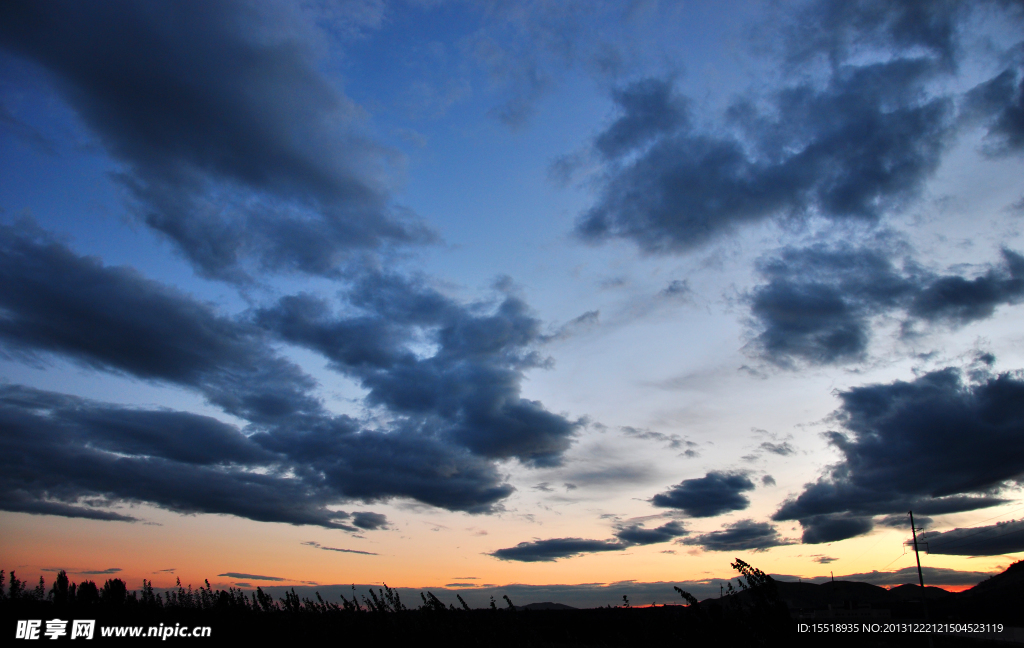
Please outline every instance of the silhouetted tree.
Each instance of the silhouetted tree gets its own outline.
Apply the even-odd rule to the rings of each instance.
[[[66,571],[62,569],[58,573],[48,597],[58,606],[63,606],[67,604],[69,600],[69,595],[70,583]]]
[[[254,595],[255,602],[259,609],[266,613],[277,608],[276,604],[273,599],[273,597],[267,594],[258,586],[256,592]]]
[[[13,600],[21,598],[24,588],[24,582],[17,578],[15,570],[12,570],[10,575],[9,598]]]
[[[141,592],[141,604],[147,607],[162,607],[162,599],[159,595],[154,593],[152,581],[143,580],[143,584]]]
[[[124,604],[127,597],[127,590],[126,583],[118,578],[113,579],[108,579],[103,586],[101,596],[102,601],[106,604],[119,606]]]
[[[99,591],[95,583],[88,580],[78,585],[76,599],[78,603],[87,605],[95,603],[99,601]]]

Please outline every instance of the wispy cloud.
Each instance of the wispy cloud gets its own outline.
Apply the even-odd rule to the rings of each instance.
[[[378,555],[377,553],[365,551],[342,548],[337,548],[324,546],[312,541],[300,543],[303,545],[309,546],[327,551],[367,555]]]

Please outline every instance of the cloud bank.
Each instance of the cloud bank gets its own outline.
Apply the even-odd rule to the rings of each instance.
[[[984,272],[972,278],[931,273],[908,261],[899,269],[884,248],[862,247],[841,244],[833,246],[819,245],[803,248],[787,248],[777,255],[760,259],[757,271],[767,282],[754,288],[747,297],[756,333],[747,350],[779,367],[794,368],[800,364],[821,365],[849,363],[864,359],[870,340],[873,319],[882,316],[899,317],[904,334],[911,335],[916,324],[941,325],[952,328],[990,317],[998,306],[1019,303],[1024,297],[1024,256],[1003,248],[1001,264],[987,267]]]
[[[532,347],[545,339],[523,301],[507,294],[494,310],[487,304],[462,305],[410,279],[367,271],[346,296],[352,317],[332,317],[326,303],[303,295],[282,298],[276,306],[229,318],[190,296],[146,278],[131,269],[105,266],[95,259],[80,256],[30,223],[0,226],[0,344],[6,353],[44,363],[60,357],[97,369],[192,390],[218,408],[246,422],[243,428],[192,413],[122,407],[11,385],[2,389],[6,465],[3,506],[10,510],[120,520],[133,517],[74,503],[87,500],[147,502],[184,512],[228,513],[263,520],[351,529],[381,529],[387,521],[369,512],[350,515],[326,507],[350,499],[373,501],[404,497],[453,510],[488,511],[512,492],[492,462],[513,457],[529,465],[557,465],[581,425],[518,395],[524,370],[544,364]],[[315,394],[316,382],[273,348],[281,340],[303,344],[324,354],[336,369],[361,380],[368,390],[367,404],[389,410],[393,421],[386,427],[369,427],[349,417],[330,414]],[[435,341],[438,351],[425,359],[411,350],[426,338]],[[55,472],[44,467],[55,461],[68,468]]]
[[[830,431],[826,437],[843,458],[796,497],[785,502],[772,518],[776,520],[799,520],[804,528],[803,542],[829,542],[863,534],[872,528],[871,515],[901,514],[909,510],[925,515],[974,510],[1006,501],[992,494],[1024,474],[1024,447],[1017,433],[1024,424],[1024,379],[1018,374],[975,371],[967,380],[957,368],[949,367],[923,375],[910,382],[899,381],[853,388],[839,394],[842,404],[833,416],[843,431]]]
[[[84,5],[69,2],[45,9],[32,2],[6,2],[0,16],[0,46],[39,65],[108,151],[125,166],[118,179],[136,202],[138,219],[171,241],[203,275],[230,280],[250,281],[249,271],[292,271],[326,275],[337,274],[339,264],[351,251],[432,240],[427,228],[390,203],[387,175],[393,153],[359,133],[360,109],[318,71],[314,53],[317,34],[286,6],[254,5],[218,0],[195,6],[117,2]]]

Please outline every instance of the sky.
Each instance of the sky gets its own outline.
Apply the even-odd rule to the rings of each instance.
[[[779,577],[820,581],[833,575],[890,585],[914,579],[908,511],[930,549],[921,558],[927,583],[961,589],[1003,569],[1024,553],[1024,229],[1024,6],[1015,1],[597,2],[408,0],[104,2],[3,3],[0,23],[0,567],[33,581],[65,568],[73,580],[123,578],[131,588],[209,582],[218,587],[389,585],[484,601],[494,592],[581,605],[615,604],[623,593],[668,602],[675,583],[711,596],[738,558]]]

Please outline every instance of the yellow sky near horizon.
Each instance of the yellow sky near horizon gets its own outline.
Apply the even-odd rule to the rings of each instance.
[[[823,545],[792,544],[763,551],[715,552],[675,543],[635,546],[626,550],[583,555],[551,562],[500,561],[486,553],[521,542],[521,520],[498,516],[484,517],[436,510],[407,513],[399,527],[355,537],[344,531],[254,521],[222,515],[182,515],[141,505],[130,512],[148,521],[143,523],[111,522],[0,512],[0,569],[16,570],[19,578],[34,584],[41,574],[49,584],[56,569],[67,569],[72,581],[122,579],[134,590],[146,579],[158,587],[171,587],[179,577],[184,585],[199,586],[206,578],[217,589],[245,582],[255,585],[387,584],[392,587],[439,588],[465,578],[478,585],[572,585],[589,583],[701,581],[734,578],[730,563],[737,557],[768,573],[805,578],[894,571],[915,565],[912,551],[902,545],[909,533],[903,530],[878,528],[868,535]],[[1020,555],[972,557],[921,553],[923,567],[932,568],[985,573],[1000,573]],[[1015,511],[1013,504],[961,516],[965,525]],[[543,537],[603,537],[595,528],[581,528],[575,533],[557,533],[545,525]],[[266,581],[219,576],[230,572],[283,579]],[[370,555],[324,550],[308,544],[377,553]],[[815,562],[822,557],[833,558],[832,562]],[[86,574],[115,569],[111,574]]]

